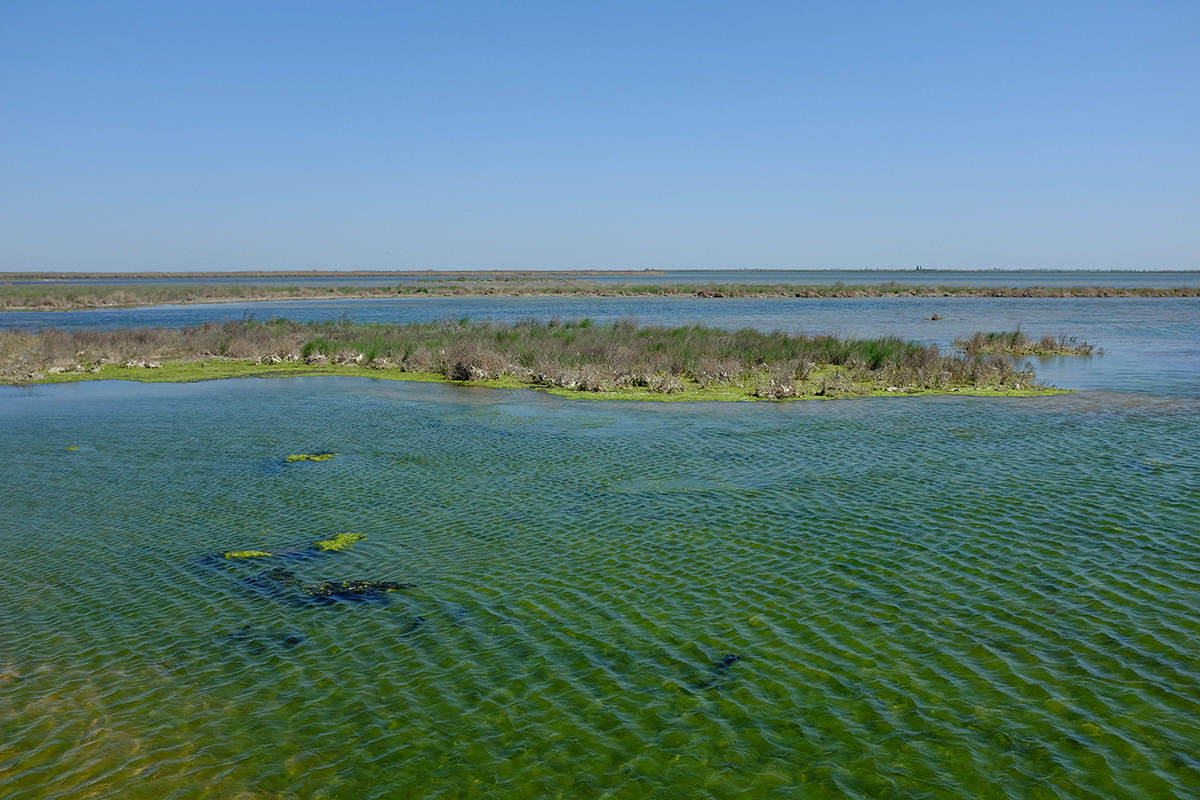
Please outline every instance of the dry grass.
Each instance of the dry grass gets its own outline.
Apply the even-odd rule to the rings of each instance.
[[[1045,335],[1037,339],[1027,336],[1019,330],[1011,332],[978,332],[967,338],[956,339],[953,344],[967,356],[978,356],[992,354],[1002,354],[1014,356],[1091,355],[1104,353],[1103,349],[1097,348],[1091,343],[1078,341],[1075,337]]]

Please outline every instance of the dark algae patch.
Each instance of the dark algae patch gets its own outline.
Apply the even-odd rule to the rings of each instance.
[[[387,594],[415,587],[415,584],[392,581],[366,580],[326,581],[306,582],[297,577],[296,573],[283,567],[276,567],[245,579],[245,584],[254,590],[294,602],[323,604],[340,600],[360,601],[384,599]]]
[[[349,581],[326,581],[302,585],[301,589],[305,594],[316,597],[343,598],[357,598],[375,595],[381,593],[388,593],[413,588],[415,584],[390,581],[359,580]]]

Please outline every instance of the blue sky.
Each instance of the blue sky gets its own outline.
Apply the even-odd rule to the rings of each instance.
[[[65,2],[0,0],[0,270],[698,268],[1200,268],[1200,2],[568,2]]]

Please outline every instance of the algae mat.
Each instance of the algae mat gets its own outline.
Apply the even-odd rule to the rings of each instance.
[[[91,384],[0,391],[5,577],[0,613],[0,782],[13,798],[379,797],[1187,797],[1200,782],[1200,570],[1195,555],[1200,544],[1200,409],[1196,400],[1095,393],[1022,400],[923,398],[808,404],[588,404],[528,393],[330,377],[181,385]],[[402,591],[316,604],[264,589],[267,570],[285,569],[305,584],[367,580],[412,584]],[[294,546],[355,530],[368,537],[333,555]],[[335,460],[286,464],[291,453],[337,454]],[[223,559],[221,552],[271,552],[271,559]]]

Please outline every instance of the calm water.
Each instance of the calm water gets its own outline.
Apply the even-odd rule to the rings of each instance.
[[[838,282],[848,285],[866,285],[892,282],[908,285],[1007,287],[1047,286],[1190,287],[1200,286],[1200,271],[991,270],[984,271],[954,270],[670,270],[662,273],[587,276],[581,280],[607,284],[741,283],[752,284],[828,285]],[[431,274],[415,277],[310,276],[282,278],[181,278],[107,279],[103,278],[73,279],[68,283],[97,285],[114,284],[184,285],[200,283],[222,284],[313,286],[386,286],[430,280],[458,280],[457,276]],[[550,276],[533,271],[526,274],[532,279],[559,281],[565,279],[560,276]],[[13,283],[34,283],[28,280]]]
[[[876,301],[871,305],[670,305],[677,318],[719,324],[946,337],[959,331],[1013,326],[1098,340],[1108,355],[1034,364],[1086,390],[1043,399],[893,398],[785,404],[646,404],[565,400],[532,393],[340,378],[246,380],[184,385],[92,384],[0,390],[0,541],[7,567],[0,603],[0,794],[16,798],[765,797],[1195,797],[1200,777],[1200,481],[1199,307],[1192,301],[1050,301],[968,301],[959,304]],[[281,564],[303,581],[374,579],[416,584],[381,601],[308,604],[256,577]],[[369,535],[349,551],[318,558],[227,563],[212,552],[300,546],[343,530]],[[288,453],[336,451],[330,462],[283,464]],[[472,316],[540,315],[496,302]],[[569,317],[630,313],[616,304]],[[948,319],[924,323],[931,308]]]

